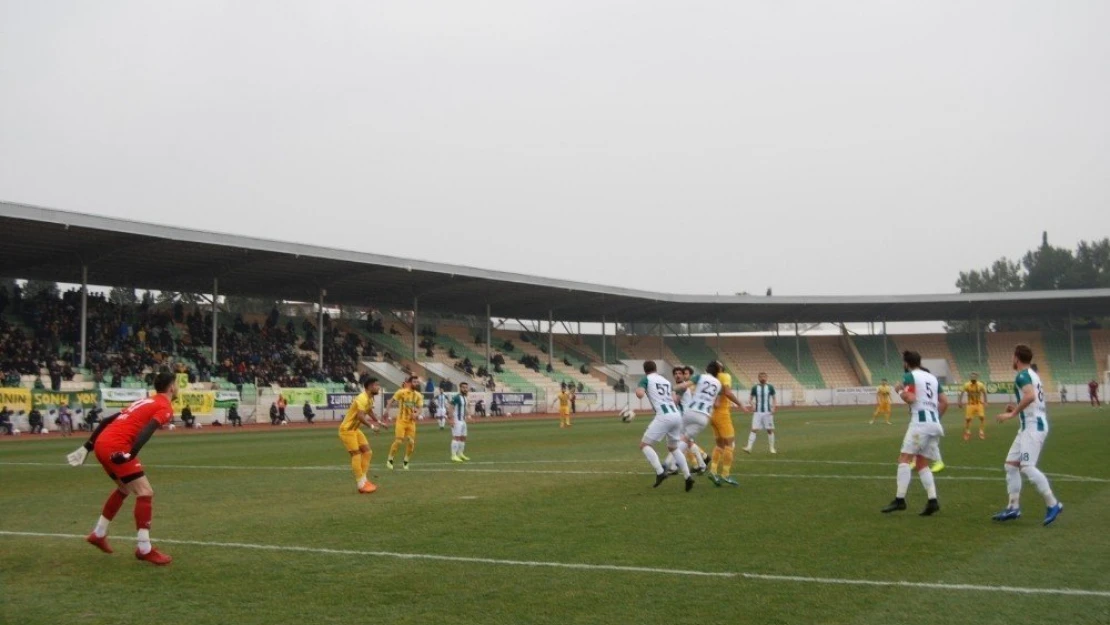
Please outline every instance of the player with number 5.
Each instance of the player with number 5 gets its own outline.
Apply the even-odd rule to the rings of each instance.
[[[910,424],[903,442],[898,462],[896,498],[881,511],[888,513],[907,509],[905,498],[912,478],[911,463],[915,465],[922,485],[926,491],[928,502],[920,516],[930,516],[940,510],[934,477],[928,461],[940,460],[939,441],[945,434],[940,420],[948,408],[948,401],[936,377],[921,367],[921,357],[918,352],[907,351],[903,353],[905,373],[903,380],[895,388],[902,400],[910,406]]]
[[[1007,508],[992,517],[997,521],[1008,521],[1020,518],[1021,514],[1019,499],[1022,486],[1021,473],[1032,483],[1044,498],[1047,508],[1043,524],[1047,526],[1056,520],[1064,506],[1053,494],[1047,477],[1036,466],[1049,429],[1043,385],[1038,373],[1032,366],[1033,352],[1029,346],[1020,343],[1014,349],[1013,366],[1017,373],[1015,380],[1015,397],[1019,403],[1008,405],[1008,411],[997,416],[997,421],[1001,423],[1019,417],[1019,429],[1005,461],[1006,480],[1009,497]]]

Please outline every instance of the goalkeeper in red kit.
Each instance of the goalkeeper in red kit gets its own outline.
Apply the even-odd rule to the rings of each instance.
[[[173,559],[154,548],[150,542],[153,490],[137,454],[158,429],[173,419],[172,400],[177,396],[176,375],[164,372],[156,375],[154,382],[156,394],[133,403],[121,412],[102,421],[85,444],[66,457],[71,465],[80,466],[91,451],[117,486],[105,503],[96,527],[86,541],[107,553],[113,553],[106,537],[109,524],[116,515],[129,495],[135,495],[134,516],[138,532],[136,558],[157,565],[168,565]]]

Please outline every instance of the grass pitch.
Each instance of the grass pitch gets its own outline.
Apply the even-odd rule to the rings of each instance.
[[[142,455],[156,492],[153,541],[176,559],[170,567],[158,568],[133,560],[133,503],[129,500],[111,528],[115,555],[104,555],[83,542],[112,486],[92,459],[79,470],[62,464],[79,438],[13,441],[0,445],[0,622],[26,624],[153,622],[166,624],[465,623],[668,623],[883,623],[1110,623],[1110,472],[1105,463],[1110,414],[1077,405],[1051,407],[1052,430],[1041,463],[1066,509],[1055,526],[1042,528],[1043,500],[1028,483],[1023,492],[1024,519],[1004,525],[988,518],[1006,502],[1002,463],[1016,425],[988,425],[988,441],[961,441],[959,415],[951,414],[942,450],[949,468],[937,478],[942,511],[931,519],[916,516],[925,499],[915,476],[906,513],[882,516],[878,510],[893,497],[896,455],[906,426],[868,425],[869,409],[798,409],[777,415],[779,456],[770,457],[762,434],[751,457],[737,452],[738,489],[716,488],[703,478],[689,494],[676,478],[653,490],[651,473],[636,446],[648,420],[578,419],[571,430],[560,430],[553,421],[472,424],[467,466],[448,463],[449,434],[424,421],[411,471],[385,471],[388,435],[371,436],[377,494],[358,496],[334,428],[155,436]]]

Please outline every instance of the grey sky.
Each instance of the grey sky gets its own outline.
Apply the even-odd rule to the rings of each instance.
[[[957,272],[1034,246],[1043,228],[1061,246],[1106,234],[1110,200],[1110,2],[701,2],[200,2],[0,0],[0,198],[71,210],[651,290],[702,293],[775,290],[776,294],[866,294],[952,291]]]

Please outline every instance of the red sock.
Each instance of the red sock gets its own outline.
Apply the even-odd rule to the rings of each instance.
[[[152,496],[138,496],[136,502],[134,515],[137,529],[142,530],[144,529],[149,530],[151,526],[152,514]]]
[[[125,501],[127,494],[117,489],[113,491],[105,503],[102,510],[102,515],[110,521],[113,520]]]

